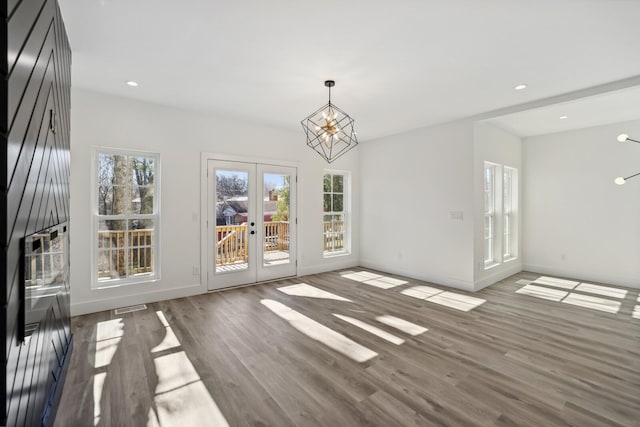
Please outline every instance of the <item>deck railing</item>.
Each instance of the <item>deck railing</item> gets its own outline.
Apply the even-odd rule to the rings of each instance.
[[[240,261],[246,262],[248,259],[248,247],[246,243],[248,240],[248,226],[246,223],[241,225],[228,225],[216,226],[217,243],[216,246],[216,264],[227,264]],[[289,221],[272,221],[264,223],[264,235],[263,248],[264,252],[277,251],[289,251]]]
[[[324,251],[333,251],[340,250],[344,249],[344,221],[324,221],[324,231],[323,235],[324,239]]]
[[[246,223],[241,225],[232,225],[216,226],[217,241],[216,248],[216,264],[227,264],[239,261],[247,261],[248,257],[247,246],[247,234],[248,228]]]
[[[273,251],[289,251],[289,221],[273,221],[271,222],[265,222],[264,247],[264,252]]]
[[[103,230],[98,232],[98,246],[99,250],[98,263],[98,277],[103,278],[122,277],[122,276],[153,272],[154,229],[137,229],[135,230]]]
[[[99,278],[105,278],[153,272],[154,229],[140,229],[138,230],[104,230],[98,232],[98,245],[99,249],[98,272]],[[248,227],[246,223],[241,225],[228,225],[216,226],[216,256],[217,264],[227,264],[235,262],[248,260]],[[277,251],[288,251],[290,247],[290,233],[288,221],[270,221],[264,223],[264,240],[263,244],[264,252]],[[324,222],[324,250],[340,250],[344,245],[344,226],[342,221]]]

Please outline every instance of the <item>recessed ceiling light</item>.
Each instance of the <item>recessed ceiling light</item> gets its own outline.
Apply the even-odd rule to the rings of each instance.
[[[516,90],[522,90],[527,88],[527,85],[525,84],[520,84],[516,86],[513,88]]]
[[[568,116],[566,115],[562,115],[564,116],[560,116],[559,119],[563,120],[568,118]]]
[[[125,83],[129,86],[133,87],[137,87],[138,85],[138,83],[134,81],[128,81]]]

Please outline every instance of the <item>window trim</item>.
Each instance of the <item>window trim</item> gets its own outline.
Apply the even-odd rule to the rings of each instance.
[[[487,270],[519,258],[519,175],[518,168],[488,161],[484,161],[483,166],[482,184],[483,198],[482,212],[483,217],[482,233],[483,270]],[[487,240],[485,230],[486,218],[488,214],[486,208],[486,172],[489,167],[493,169],[493,203],[492,222],[493,226],[492,235],[492,260],[486,260]],[[505,188],[505,177],[507,172],[511,173],[509,185],[509,189]],[[509,190],[510,206],[507,206],[506,199],[507,191]],[[509,239],[510,253],[506,255],[507,239]],[[509,222],[509,235],[505,234]],[[505,217],[509,213],[509,220]]]
[[[518,170],[517,168],[504,165],[502,174],[503,178],[502,200],[503,206],[503,218],[508,213],[510,216],[509,224],[510,232],[507,238],[505,219],[503,219],[502,235],[503,239],[502,256],[504,262],[508,262],[518,258],[518,221],[519,217],[518,212]],[[510,205],[508,209],[505,200],[506,188],[504,184],[504,178],[507,172],[511,173],[509,193]],[[509,253],[504,253],[507,246],[507,239],[511,249]]]
[[[146,283],[158,282],[161,278],[161,159],[160,153],[140,150],[126,149],[97,146],[91,146],[91,174],[90,211],[92,216],[91,251],[91,289],[102,289]],[[135,219],[153,219],[155,223],[154,243],[152,247],[153,251],[153,274],[142,276],[130,276],[122,278],[99,280],[97,273],[99,249],[98,229],[100,220],[130,220],[130,214],[119,215],[99,215],[97,190],[98,182],[98,162],[100,154],[104,154],[145,157],[154,159],[154,213],[150,214],[137,214]]]
[[[344,226],[343,249],[330,251],[324,249],[324,243],[323,244],[323,258],[330,258],[343,256],[351,254],[351,172],[349,171],[330,169],[324,169],[322,176],[323,184],[324,182],[324,176],[328,174],[332,176],[332,182],[334,175],[341,175],[343,178],[343,211],[342,211]],[[322,222],[324,228],[324,216],[327,215],[335,214],[335,212],[327,213],[324,210],[324,203],[323,201]],[[323,186],[322,196],[323,200],[326,193]],[[322,241],[324,242],[324,229],[322,232]]]
[[[500,165],[491,162],[485,161],[483,165],[483,176],[482,181],[483,187],[483,196],[487,194],[486,185],[486,177],[487,169],[491,168],[493,177],[492,182],[491,194],[493,206],[490,212],[487,212],[485,199],[483,198],[483,266],[485,270],[499,265],[501,261],[497,255],[500,251],[496,246],[498,242],[496,230],[500,228],[498,223],[499,205],[496,201],[496,195],[499,194],[497,186],[498,186],[496,176],[501,176],[500,169]],[[487,217],[490,217],[491,229],[491,234],[489,238],[487,238],[484,228]],[[491,240],[491,259],[487,259],[486,246],[487,248],[487,240]]]

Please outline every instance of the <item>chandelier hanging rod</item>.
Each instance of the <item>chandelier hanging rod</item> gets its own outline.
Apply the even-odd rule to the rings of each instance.
[[[328,87],[328,92],[329,90],[328,97],[328,103],[330,106],[331,102],[331,88],[335,86],[335,81],[333,80],[326,80],[324,83],[325,86]]]

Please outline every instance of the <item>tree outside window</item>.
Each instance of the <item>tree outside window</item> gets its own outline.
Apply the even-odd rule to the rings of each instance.
[[[142,153],[127,153],[114,150],[98,150],[97,155],[97,213],[96,217],[97,257],[96,263],[97,282],[103,282],[131,278],[148,279],[156,276],[158,229],[157,175],[159,159],[157,155]]]

